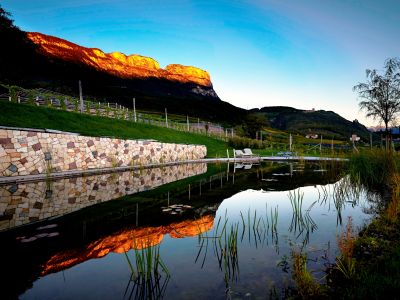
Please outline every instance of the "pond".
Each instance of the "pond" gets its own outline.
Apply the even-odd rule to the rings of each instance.
[[[295,284],[291,275],[293,253],[307,254],[307,267],[320,282],[324,282],[325,271],[338,254],[337,237],[344,231],[350,217],[355,230],[362,228],[374,215],[377,200],[368,193],[351,185],[344,171],[344,163],[263,162],[259,164],[192,164],[65,179],[61,180],[0,186],[0,236],[2,261],[1,276],[3,298],[40,299],[150,299],[154,298],[177,299],[263,299],[273,296],[284,297]]]

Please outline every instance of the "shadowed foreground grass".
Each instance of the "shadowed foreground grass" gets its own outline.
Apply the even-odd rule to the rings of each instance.
[[[134,123],[128,121],[63,111],[52,108],[31,106],[29,105],[0,101],[0,126],[7,126],[48,129],[52,129],[79,133],[83,135],[121,138],[126,139],[153,139],[163,142],[187,144],[199,144],[207,146],[207,157],[213,158],[226,156],[227,143],[213,138],[198,134],[182,132],[171,129],[144,124]]]
[[[352,272],[343,272],[343,268],[334,268],[328,276],[328,282],[331,288],[331,297],[337,299],[398,299],[400,294],[400,177],[399,169],[400,161],[398,154],[377,150],[358,154],[351,157],[349,165],[350,175],[353,181],[383,194],[383,199],[379,206],[381,207],[379,213],[373,221],[361,231],[355,239],[354,249],[351,254],[351,260],[354,264]]]

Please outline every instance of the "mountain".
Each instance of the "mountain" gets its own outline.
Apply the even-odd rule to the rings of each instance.
[[[234,106],[227,102],[220,100],[214,89],[208,72],[195,67],[172,64],[162,69],[155,59],[139,55],[127,55],[117,52],[105,53],[99,49],[83,47],[62,39],[38,33],[27,33],[15,26],[7,13],[0,6],[0,42],[5,46],[0,47],[0,82],[30,88],[44,88],[74,96],[78,96],[78,81],[81,80],[84,98],[89,100],[115,102],[128,107],[132,107],[132,98],[136,98],[136,108],[142,110],[163,111],[166,107],[170,113],[183,114],[229,125],[237,124],[246,114],[246,110]]]
[[[255,109],[251,110],[252,113],[263,116],[270,122],[271,127],[287,131],[304,135],[311,133],[321,134],[326,138],[344,139],[348,141],[352,134],[356,134],[368,142],[370,133],[367,128],[356,120],[352,121],[347,120],[332,111],[318,110],[303,110],[290,107],[278,106],[273,106],[271,107],[264,107],[260,109]]]
[[[105,53],[101,50],[96,48],[86,48],[70,42],[63,39],[35,32],[27,32],[28,39],[38,46],[38,52],[44,55],[73,63],[85,65],[96,70],[118,77],[126,79],[140,79],[155,78],[186,83],[196,84],[197,86],[191,90],[192,92],[220,100],[212,87],[210,75],[205,71],[195,67],[176,64],[170,64],[164,69],[160,68],[159,63],[152,58],[135,54],[127,56],[119,52]]]

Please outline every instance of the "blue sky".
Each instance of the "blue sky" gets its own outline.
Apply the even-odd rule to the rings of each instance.
[[[64,1],[44,0],[27,1],[13,0],[1,0],[1,6],[12,14],[16,24],[25,31],[36,31],[64,38],[80,45],[99,48],[107,52],[119,51],[128,54],[135,53],[155,58],[163,67],[171,63],[197,66],[210,72],[215,90],[222,99],[240,107],[248,108],[278,105],[292,106],[298,108],[332,110],[351,120],[356,118],[368,125],[376,125],[375,121],[365,119],[359,110],[357,96],[352,90],[352,86],[365,79],[365,68],[381,68],[386,58],[400,56],[400,2],[385,0],[308,0],[221,1],[170,0],[68,0]]]

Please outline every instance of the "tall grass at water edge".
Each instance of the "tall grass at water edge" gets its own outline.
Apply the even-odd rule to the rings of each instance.
[[[349,170],[350,176],[353,182],[363,184],[370,188],[378,188],[391,183],[392,181],[393,174],[400,172],[400,155],[395,153],[389,152],[382,150],[369,150],[351,155],[349,163]]]
[[[338,296],[342,299],[397,299],[400,291],[400,167],[400,154],[387,152],[380,150],[373,150],[359,153],[352,156],[349,163],[350,177],[353,185],[363,186],[370,190],[378,191],[383,196],[380,201],[382,205],[378,215],[373,219],[371,223],[357,234],[353,231],[350,218],[345,230],[338,238],[338,245],[340,253],[332,273],[328,274],[331,298]]]

